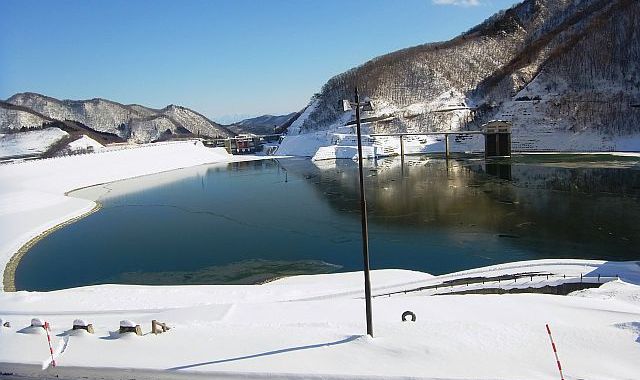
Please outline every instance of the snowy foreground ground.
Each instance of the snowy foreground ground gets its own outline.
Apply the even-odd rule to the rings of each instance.
[[[192,378],[195,373],[210,372],[222,378],[350,378],[547,379],[559,378],[545,326],[550,323],[567,379],[637,379],[640,370],[640,287],[621,281],[612,281],[598,289],[586,290],[567,296],[530,294],[508,295],[454,295],[430,296],[427,291],[373,298],[375,339],[364,336],[364,305],[361,292],[362,273],[292,277],[263,285],[243,286],[182,286],[158,287],[103,285],[45,293],[0,293],[0,311],[13,327],[0,329],[0,362],[4,372],[72,378],[89,373],[81,367],[100,367],[99,376],[106,378],[156,378],[160,376]],[[640,280],[640,268],[635,262],[610,268],[603,262],[563,261],[544,261],[512,264],[450,275],[446,279],[473,277],[530,271],[576,274],[586,271],[623,272],[629,282]],[[442,278],[412,271],[383,270],[373,272],[374,294],[442,282]],[[32,317],[40,317],[52,324],[58,367],[40,370],[50,355],[43,329],[32,335],[27,327]],[[120,319],[130,319],[142,325],[144,336],[116,334]],[[76,317],[94,324],[96,333],[65,336]],[[168,323],[173,329],[157,336],[149,333],[152,318]],[[417,315],[417,322],[401,322],[401,315],[407,309]],[[17,366],[10,363],[26,363],[32,366]],[[123,371],[132,367],[146,371]]]
[[[0,292],[0,317],[12,327],[0,327],[0,379],[27,377],[130,379],[185,378],[319,378],[528,379],[559,379],[558,370],[544,324],[550,324],[567,379],[640,379],[640,265],[636,262],[620,263],[580,260],[541,260],[500,265],[440,276],[401,270],[381,270],[372,272],[374,325],[375,338],[364,336],[364,302],[362,298],[362,272],[292,277],[261,285],[231,286],[150,286],[103,285],[48,292]],[[239,159],[191,142],[0,166],[0,256],[2,268],[22,244],[53,225],[93,209],[93,202],[64,196],[70,189],[195,165]],[[482,295],[445,295],[474,289],[542,287],[567,282],[596,282],[599,274],[603,286],[562,296],[537,294]],[[43,328],[27,328],[34,316],[52,324],[52,346],[56,353],[57,367],[49,365],[49,349]],[[143,336],[116,333],[123,318],[142,324]],[[94,325],[95,334],[69,332],[75,318],[81,318]],[[167,323],[173,329],[161,335],[150,334],[152,318]],[[401,322],[401,314],[408,309],[418,316],[416,322]]]

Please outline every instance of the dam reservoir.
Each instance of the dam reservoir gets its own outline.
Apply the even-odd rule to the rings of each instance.
[[[362,266],[357,164],[350,160],[316,161],[293,158],[194,167],[72,191],[69,196],[97,200],[102,209],[45,237],[27,253],[16,269],[17,290],[50,290],[104,283],[141,284],[253,284],[288,275],[358,271]],[[366,160],[366,187],[369,211],[371,269],[400,268],[439,274],[500,263],[541,258],[580,258],[610,260],[637,260],[640,243],[640,162],[638,158],[601,155],[530,155],[495,161],[474,157],[445,158],[425,155]]]

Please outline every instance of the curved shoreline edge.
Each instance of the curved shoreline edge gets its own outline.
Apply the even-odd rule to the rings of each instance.
[[[2,286],[0,292],[16,292],[15,281],[15,274],[18,266],[23,258],[34,245],[54,232],[78,221],[98,211],[102,208],[102,204],[97,200],[90,200],[95,204],[92,209],[83,213],[61,221],[57,224],[51,227],[47,228],[31,238],[25,243],[12,255],[2,271]],[[86,185],[64,192],[63,197],[70,197],[73,192],[89,188],[122,181],[150,176],[189,168],[194,167],[216,164],[218,162],[210,162],[179,168],[174,168],[162,171],[127,177],[107,182],[100,182]]]
[[[236,162],[285,158],[292,156],[231,156],[226,153],[204,159],[200,157],[190,158],[176,166],[175,162],[151,169],[147,167],[138,168],[131,173],[122,175],[117,178],[108,178],[108,176],[99,176],[93,180],[88,180],[79,186],[66,191],[61,191],[65,197],[69,197],[72,192],[82,189],[120,181],[200,166],[205,166],[215,164],[227,164]],[[0,292],[15,292],[15,273],[21,260],[34,245],[54,232],[80,220],[100,210],[103,206],[96,200],[91,200],[94,204],[93,209],[86,211],[88,207],[77,208],[75,213],[82,212],[82,214],[71,216],[65,220],[60,218],[58,224],[52,225],[45,222],[40,229],[30,232],[31,237],[26,236],[27,241],[20,246],[10,257],[2,269],[2,286]],[[640,157],[640,153],[599,152],[604,155],[629,155],[635,157]],[[138,153],[144,149],[132,149],[128,152],[112,152],[120,155]],[[67,161],[79,159],[87,160],[95,157],[70,157]],[[114,166],[123,164],[111,159],[108,164]],[[11,249],[0,253],[8,256],[15,248],[17,244]],[[558,154],[558,152],[542,152],[539,154]],[[165,148],[159,146],[154,148],[158,151]],[[274,278],[266,282],[276,281],[280,278]],[[189,141],[189,150],[194,149]],[[35,164],[40,162],[31,161],[30,164]],[[145,156],[152,152],[144,152]],[[19,164],[10,167],[16,168]],[[126,161],[128,166],[130,161]],[[47,224],[52,227],[47,228]],[[122,161],[121,157],[117,160]]]
[[[223,148],[208,148],[198,141],[191,140],[158,144],[147,144],[120,150],[32,161],[0,166],[0,206],[5,212],[0,214],[0,225],[11,222],[12,218],[30,218],[15,228],[0,230],[0,293],[15,291],[15,273],[20,261],[35,244],[53,232],[100,210],[99,199],[87,199],[81,204],[76,202],[60,206],[58,201],[47,196],[42,202],[35,202],[35,207],[28,208],[29,216],[24,216],[22,208],[14,206],[15,202],[32,203],[39,193],[74,198],[70,193],[83,188],[193,167],[268,159],[284,158],[284,156],[232,156]],[[38,214],[38,210],[55,205],[56,209],[49,209],[53,214]]]
[[[84,213],[61,222],[43,231],[29,240],[24,244],[12,255],[4,269],[3,276],[3,292],[16,292],[15,281],[15,274],[18,266],[22,258],[27,254],[29,250],[41,240],[56,231],[74,223],[100,210],[102,206],[99,202],[94,201],[95,205],[92,209]]]

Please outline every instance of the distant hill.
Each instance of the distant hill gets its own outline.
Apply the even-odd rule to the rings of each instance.
[[[154,109],[138,105],[125,105],[112,101],[98,98],[87,100],[61,100],[34,93],[19,93],[7,99],[5,103],[0,104],[0,131],[11,131],[41,127],[41,125],[57,121],[62,122],[71,121],[89,129],[100,133],[114,135],[124,140],[143,143],[185,136],[227,137],[234,135],[231,131],[200,114],[185,107],[170,105],[162,109]]]
[[[294,112],[289,114],[277,116],[271,115],[265,115],[253,118],[246,119],[228,126],[228,129],[238,134],[243,133],[249,133],[261,135],[273,134],[275,130],[280,128],[292,119],[298,113]]]
[[[629,144],[630,136],[640,134],[640,110],[632,105],[640,104],[640,0],[527,0],[501,12],[471,30],[449,41],[416,46],[378,57],[355,68],[331,78],[311,100],[307,109],[290,127],[288,133],[292,135],[329,129],[345,124],[352,116],[342,110],[341,100],[353,98],[353,88],[357,85],[362,96],[373,99],[376,111],[364,115],[375,120],[371,125],[375,132],[413,132],[478,129],[484,122],[493,119],[512,120],[514,127],[514,150],[638,150],[640,146]]]
[[[56,121],[26,107],[20,106],[5,102],[0,101],[0,131],[17,131],[23,128],[28,129],[40,128],[48,123]]]

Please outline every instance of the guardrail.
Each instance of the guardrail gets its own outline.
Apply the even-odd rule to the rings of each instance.
[[[372,297],[390,297],[396,295],[402,295],[412,293],[419,293],[427,295],[436,295],[457,294],[473,292],[480,293],[484,291],[500,290],[505,292],[524,289],[537,289],[547,287],[556,287],[566,285],[577,285],[581,284],[585,285],[596,285],[620,279],[618,275],[612,276],[604,276],[600,275],[594,276],[572,276],[552,274],[531,274],[517,275],[505,275],[493,277],[486,277],[460,278],[415,288],[376,294]]]

